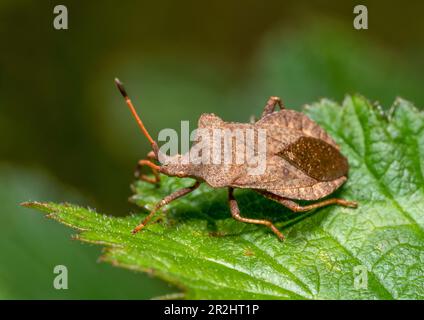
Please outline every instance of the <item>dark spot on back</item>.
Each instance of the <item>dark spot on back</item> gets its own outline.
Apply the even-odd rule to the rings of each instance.
[[[331,181],[343,176],[347,175],[348,169],[348,164],[347,160],[336,148],[320,139],[303,136],[288,146],[278,154],[293,165],[304,172],[309,176],[320,181]]]

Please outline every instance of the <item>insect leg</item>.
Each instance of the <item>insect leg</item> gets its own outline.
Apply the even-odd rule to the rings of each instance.
[[[259,192],[268,198],[278,202],[291,210],[295,212],[304,212],[334,204],[340,205],[342,206],[355,208],[357,207],[357,203],[353,201],[349,201],[344,199],[332,198],[324,200],[308,205],[302,206],[297,203],[293,201],[273,194],[268,192]]]
[[[280,98],[279,97],[271,96],[267,102],[263,112],[261,118],[269,114],[273,113],[277,104],[279,105],[280,109],[284,109],[285,108]]]
[[[247,218],[240,216],[240,211],[237,202],[234,197],[233,191],[234,189],[230,187],[228,190],[229,205],[231,212],[233,218],[241,222],[249,223],[254,224],[258,224],[266,226],[272,230],[278,237],[280,240],[284,240],[284,236],[269,220],[255,219]]]
[[[158,166],[151,161],[150,160],[142,159],[144,160],[139,160],[135,173],[136,177],[140,179],[141,180],[154,184],[156,184],[160,182],[160,176],[158,170]],[[154,176],[154,178],[152,178],[146,175],[141,173],[141,169],[143,166],[147,166],[151,168]],[[149,153],[147,158],[151,158],[151,153]]]
[[[199,181],[196,181],[194,185],[190,187],[180,189],[167,196],[157,203],[147,217],[137,226],[133,229],[132,233],[134,234],[143,229],[153,216],[160,208],[181,197],[193,191],[199,187],[200,183]]]

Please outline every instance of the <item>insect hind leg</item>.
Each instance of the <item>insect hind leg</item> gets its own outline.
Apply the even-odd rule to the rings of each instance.
[[[237,201],[236,200],[233,193],[234,189],[230,187],[229,189],[228,187],[228,193],[229,205],[233,219],[246,223],[257,224],[266,226],[271,229],[273,233],[277,235],[277,236],[280,240],[284,240],[284,236],[269,220],[261,219],[256,219],[246,218],[241,216]]]
[[[327,199],[311,204],[302,206],[295,202],[289,199],[281,197],[277,195],[264,191],[258,191],[266,197],[279,203],[286,207],[295,212],[304,212],[334,204],[343,206],[347,207],[356,208],[357,204],[356,202],[338,198],[333,198]]]

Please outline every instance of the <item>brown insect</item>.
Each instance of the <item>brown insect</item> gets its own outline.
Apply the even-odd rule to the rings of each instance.
[[[319,200],[331,194],[347,180],[348,166],[347,159],[339,152],[339,147],[331,137],[317,124],[302,113],[285,109],[279,97],[270,97],[259,120],[248,123],[240,123],[226,122],[213,114],[202,114],[198,123],[198,127],[204,130],[211,131],[218,129],[243,132],[252,131],[257,139],[261,129],[266,131],[266,168],[262,174],[248,174],[252,164],[242,163],[229,163],[225,164],[203,163],[194,164],[188,161],[189,153],[170,157],[160,154],[157,142],[152,139],[138,115],[121,82],[115,79],[116,84],[137,122],[141,130],[151,144],[153,150],[147,154],[149,159],[143,159],[138,162],[139,168],[146,166],[151,168],[154,178],[141,174],[139,179],[152,183],[160,183],[160,173],[170,176],[195,178],[196,182],[190,187],[178,190],[162,199],[149,214],[131,233],[136,233],[144,228],[153,216],[160,208],[198,188],[201,183],[205,182],[212,187],[217,188],[228,187],[228,194],[229,206],[234,219],[243,222],[267,226],[283,241],[284,235],[268,220],[246,218],[240,215],[240,211],[233,192],[235,188],[246,188],[251,189],[271,199],[296,212],[303,212],[333,204],[351,207],[357,207],[356,202],[335,198],[331,198],[303,206],[292,200]],[[238,148],[246,146],[236,142],[231,148],[231,155],[236,157]],[[258,143],[253,148],[253,152],[258,152]],[[160,155],[162,161],[159,165],[152,161],[159,161]],[[279,111],[274,111],[277,105],[281,107]]]

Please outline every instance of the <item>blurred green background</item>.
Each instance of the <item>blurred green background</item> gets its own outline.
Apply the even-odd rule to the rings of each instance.
[[[0,64],[0,298],[36,299],[49,298],[147,298],[177,291],[161,281],[96,262],[100,248],[70,241],[70,230],[43,218],[40,214],[16,206],[19,202],[29,200],[72,201],[110,215],[123,215],[135,209],[127,202],[136,161],[147,154],[149,144],[139,132],[112,81],[117,75],[124,82],[146,125],[154,137],[164,127],[179,129],[181,120],[189,120],[193,130],[201,113],[212,112],[232,121],[247,121],[251,114],[259,115],[266,100],[271,94],[281,96],[289,108],[296,108],[324,97],[341,100],[346,93],[360,93],[388,108],[397,95],[412,101],[419,107],[424,106],[424,1],[402,1],[230,1],[218,0],[211,2],[189,1],[31,1],[1,0],[0,5],[0,27],[1,39]],[[59,264],[67,265],[69,272],[69,290],[53,290],[53,267]],[[369,12],[369,30],[353,29],[353,6],[365,3]],[[67,5],[69,15],[69,30],[53,29],[53,7],[59,4]]]

